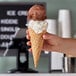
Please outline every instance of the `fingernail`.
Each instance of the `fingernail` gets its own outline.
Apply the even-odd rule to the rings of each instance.
[[[44,34],[43,36],[44,40],[46,37]]]
[[[29,52],[33,52],[32,51],[31,47],[29,50],[28,48]]]

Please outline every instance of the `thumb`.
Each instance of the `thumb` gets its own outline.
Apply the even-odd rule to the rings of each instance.
[[[47,33],[43,35],[43,39],[45,39],[45,40],[53,38],[55,36],[52,34]]]

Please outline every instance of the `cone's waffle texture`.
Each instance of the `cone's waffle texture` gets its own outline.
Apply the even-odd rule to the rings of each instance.
[[[33,55],[34,64],[35,68],[37,67],[40,55],[43,45],[43,38],[42,37],[45,32],[45,31],[41,33],[37,34],[30,28],[29,29],[29,33],[31,42],[31,46]]]

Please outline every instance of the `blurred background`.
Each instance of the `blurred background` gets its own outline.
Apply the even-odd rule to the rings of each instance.
[[[12,3],[16,3],[14,4],[19,3],[34,2],[45,2],[46,3],[47,17],[49,19],[58,19],[58,13],[59,9],[69,9],[71,12],[71,17],[72,25],[71,30],[72,28],[72,34],[71,32],[72,37],[74,37],[75,39],[76,35],[76,20],[75,22],[76,18],[76,0],[6,0],[8,1],[4,0],[0,0],[0,4],[6,3],[4,4],[8,3],[8,4]],[[4,51],[0,50],[1,51],[0,54],[0,73],[8,73],[8,71],[12,69],[17,68],[17,62],[16,57],[17,59],[16,54],[17,56],[17,51],[15,51],[16,49],[13,51],[14,50],[9,51],[7,55],[6,56],[2,56],[4,55]],[[30,68],[37,71],[41,73],[48,73],[51,69],[51,61],[50,63],[51,59],[51,54],[49,53],[46,54],[43,52],[39,61],[38,68],[36,69],[34,68],[33,61],[31,53],[29,53],[29,68]],[[21,30],[23,31],[20,31],[18,36],[17,37],[17,38],[24,37],[25,37],[25,29]],[[23,58],[20,60],[24,61],[24,57],[20,57]],[[57,69],[60,71],[62,71],[62,69]],[[62,67],[64,66],[60,67],[60,68],[64,68]],[[0,11],[1,13],[1,8]]]

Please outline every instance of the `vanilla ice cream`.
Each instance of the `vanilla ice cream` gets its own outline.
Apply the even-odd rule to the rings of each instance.
[[[27,25],[29,27],[27,28],[32,28],[36,34],[42,33],[43,31],[47,29],[47,25],[48,25],[47,21],[43,20],[45,21],[38,21],[30,20]]]

